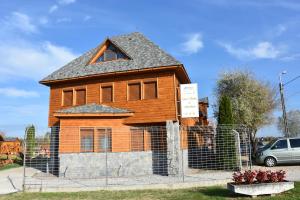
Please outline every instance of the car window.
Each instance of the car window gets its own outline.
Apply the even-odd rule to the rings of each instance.
[[[273,150],[276,149],[283,149],[287,148],[287,140],[280,140],[276,142],[272,148]]]
[[[264,145],[262,149],[265,150],[270,148],[276,141],[276,139],[271,140],[267,145],[266,143],[265,147]]]
[[[290,142],[291,148],[300,148],[300,139],[290,139]]]

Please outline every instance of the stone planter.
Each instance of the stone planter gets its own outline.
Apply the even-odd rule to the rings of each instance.
[[[227,186],[227,188],[231,191],[235,193],[247,195],[254,197],[256,197],[259,195],[273,195],[277,194],[290,190],[294,188],[294,182],[293,182],[285,181],[287,182],[267,183],[263,183],[247,184],[243,184],[237,185],[232,183],[228,183]]]

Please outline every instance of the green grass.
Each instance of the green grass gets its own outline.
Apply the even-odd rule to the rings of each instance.
[[[21,167],[21,165],[17,163],[11,163],[13,164],[9,164],[2,167],[0,167],[0,171],[14,168]]]
[[[88,192],[66,193],[20,193],[3,196],[0,196],[0,200],[41,200],[45,199],[54,200],[54,199],[61,200],[92,200],[96,199],[101,200],[123,200],[121,199],[130,200],[154,200],[158,199],[163,200],[163,199],[170,200],[209,200],[216,199],[214,200],[229,199],[251,199],[250,197],[238,196],[233,195],[226,189],[222,187],[209,187],[205,188],[182,189],[174,190],[152,190],[130,191],[104,191]],[[275,200],[300,199],[300,183],[296,183],[295,189],[274,197],[267,196],[256,198],[265,200],[270,199]]]

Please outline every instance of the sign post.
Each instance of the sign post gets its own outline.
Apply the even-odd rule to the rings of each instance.
[[[194,84],[182,84],[180,85],[181,101],[181,116],[182,118],[186,118],[199,117],[199,113],[198,96],[198,88],[197,83],[192,83]]]

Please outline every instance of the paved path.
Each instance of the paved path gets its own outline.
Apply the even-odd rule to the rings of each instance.
[[[124,178],[109,178],[107,187],[105,183],[105,179],[81,179],[73,180],[64,178],[52,177],[32,168],[26,168],[26,175],[29,177],[26,179],[27,183],[32,184],[29,188],[29,191],[75,191],[94,190],[107,189],[112,190],[114,189],[119,190],[140,189],[171,188],[197,187],[204,186],[225,184],[225,183],[230,181],[233,172],[211,171],[200,171],[196,174],[186,175],[183,183],[182,177],[151,176]],[[23,175],[23,167],[0,171],[0,194],[5,194],[22,191]],[[262,169],[275,171],[281,169],[287,171],[287,180],[300,181],[300,165],[296,166],[278,166],[270,168],[259,166],[254,166],[253,169]]]
[[[5,194],[13,193],[15,192],[22,191],[23,177],[23,167],[17,167],[19,168],[14,168],[0,171],[0,195]],[[30,176],[38,172],[37,170],[33,169],[28,169],[27,167],[26,172],[29,176]]]
[[[0,186],[1,184],[0,190],[0,194],[7,194],[17,192],[19,191],[17,190],[21,188],[17,188],[14,184],[15,184],[11,177],[15,177],[13,178],[16,179],[16,180],[21,178],[22,180],[22,172],[19,170],[24,168],[20,167],[21,168],[17,168],[0,171]]]

